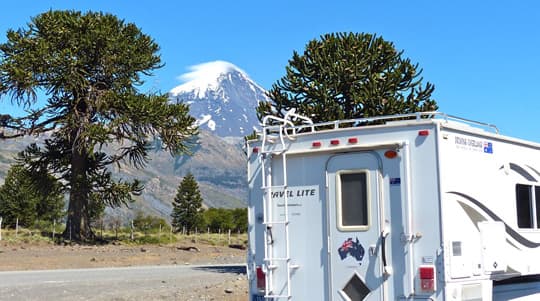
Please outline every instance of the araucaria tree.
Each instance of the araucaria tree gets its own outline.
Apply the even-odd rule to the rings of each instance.
[[[178,188],[177,193],[173,202],[173,210],[171,215],[172,219],[172,225],[176,231],[181,231],[184,227],[189,235],[194,229],[202,223],[202,202],[203,202],[198,185],[194,177],[191,173],[188,173],[181,182]]]
[[[0,115],[0,138],[9,138],[27,135],[43,135],[44,141],[43,145],[32,144],[21,154],[20,161],[34,171],[48,170],[60,179],[69,195],[66,229],[63,236],[78,240],[94,239],[94,235],[90,227],[89,202],[101,202],[109,206],[119,206],[132,200],[133,194],[141,193],[142,187],[138,180],[113,179],[109,166],[119,166],[123,163],[131,164],[138,168],[144,167],[148,160],[148,153],[156,144],[173,153],[181,153],[189,148],[188,138],[195,134],[194,119],[189,115],[187,106],[180,104],[169,105],[165,94],[139,92],[138,87],[143,84],[143,77],[151,75],[152,71],[162,66],[158,46],[150,36],[143,34],[135,24],[125,22],[110,14],[91,12],[83,13],[72,11],[50,11],[32,18],[27,27],[7,32],[7,41],[0,45],[0,95],[25,108],[28,115],[21,117]],[[152,143],[158,138],[161,143]]]
[[[260,103],[257,111],[259,119],[270,114],[283,117],[286,112],[294,108],[297,112],[309,117],[314,121],[326,121],[342,119],[364,118],[383,115],[411,113],[421,111],[432,111],[437,109],[436,102],[430,97],[435,87],[429,82],[422,86],[421,70],[407,58],[402,57],[403,51],[396,50],[394,44],[372,34],[360,33],[325,34],[317,40],[312,40],[307,44],[303,54],[295,52],[286,69],[286,75],[276,82],[268,93],[271,101]]]

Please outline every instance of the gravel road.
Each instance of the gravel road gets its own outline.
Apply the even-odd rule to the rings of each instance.
[[[53,270],[0,272],[0,300],[145,300],[183,300],[187,301],[204,300],[216,300],[243,301],[247,300],[247,282],[244,265],[224,265],[200,265],[194,266],[186,265],[147,266],[135,267]]]

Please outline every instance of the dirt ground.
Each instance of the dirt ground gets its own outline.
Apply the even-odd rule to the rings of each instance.
[[[176,264],[181,265],[214,264],[244,263],[246,258],[246,251],[229,247],[190,243],[181,243],[166,245],[134,245],[118,244],[96,245],[68,245],[64,246],[45,243],[33,243],[29,244],[21,243],[10,243],[0,242],[0,271],[84,268],[115,267],[121,267],[147,265],[167,265]],[[199,300],[214,300],[243,301],[247,300],[247,279],[245,274],[239,274],[224,278],[222,285],[214,286],[195,286],[192,293]]]

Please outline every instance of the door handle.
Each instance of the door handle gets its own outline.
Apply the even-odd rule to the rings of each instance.
[[[392,273],[392,267],[387,265],[386,250],[386,238],[389,236],[390,232],[388,223],[386,220],[384,228],[381,234],[381,244],[382,254],[383,272],[385,276],[390,276]]]

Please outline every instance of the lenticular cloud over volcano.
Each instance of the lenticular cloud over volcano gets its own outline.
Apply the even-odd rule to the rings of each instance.
[[[190,71],[177,77],[183,83],[172,90],[171,93],[178,94],[179,92],[192,90],[203,87],[210,89],[216,89],[219,85],[219,79],[221,75],[233,72],[238,72],[247,77],[247,74],[242,70],[233,64],[225,61],[218,60],[195,65],[188,67]],[[200,97],[204,97],[204,89],[199,96]]]
[[[191,66],[187,68],[191,71],[181,75],[177,78],[184,83],[189,81],[207,79],[214,79],[218,77],[222,74],[228,73],[233,71],[237,71],[246,74],[245,72],[233,64],[225,61],[218,60],[216,61],[208,62]]]

